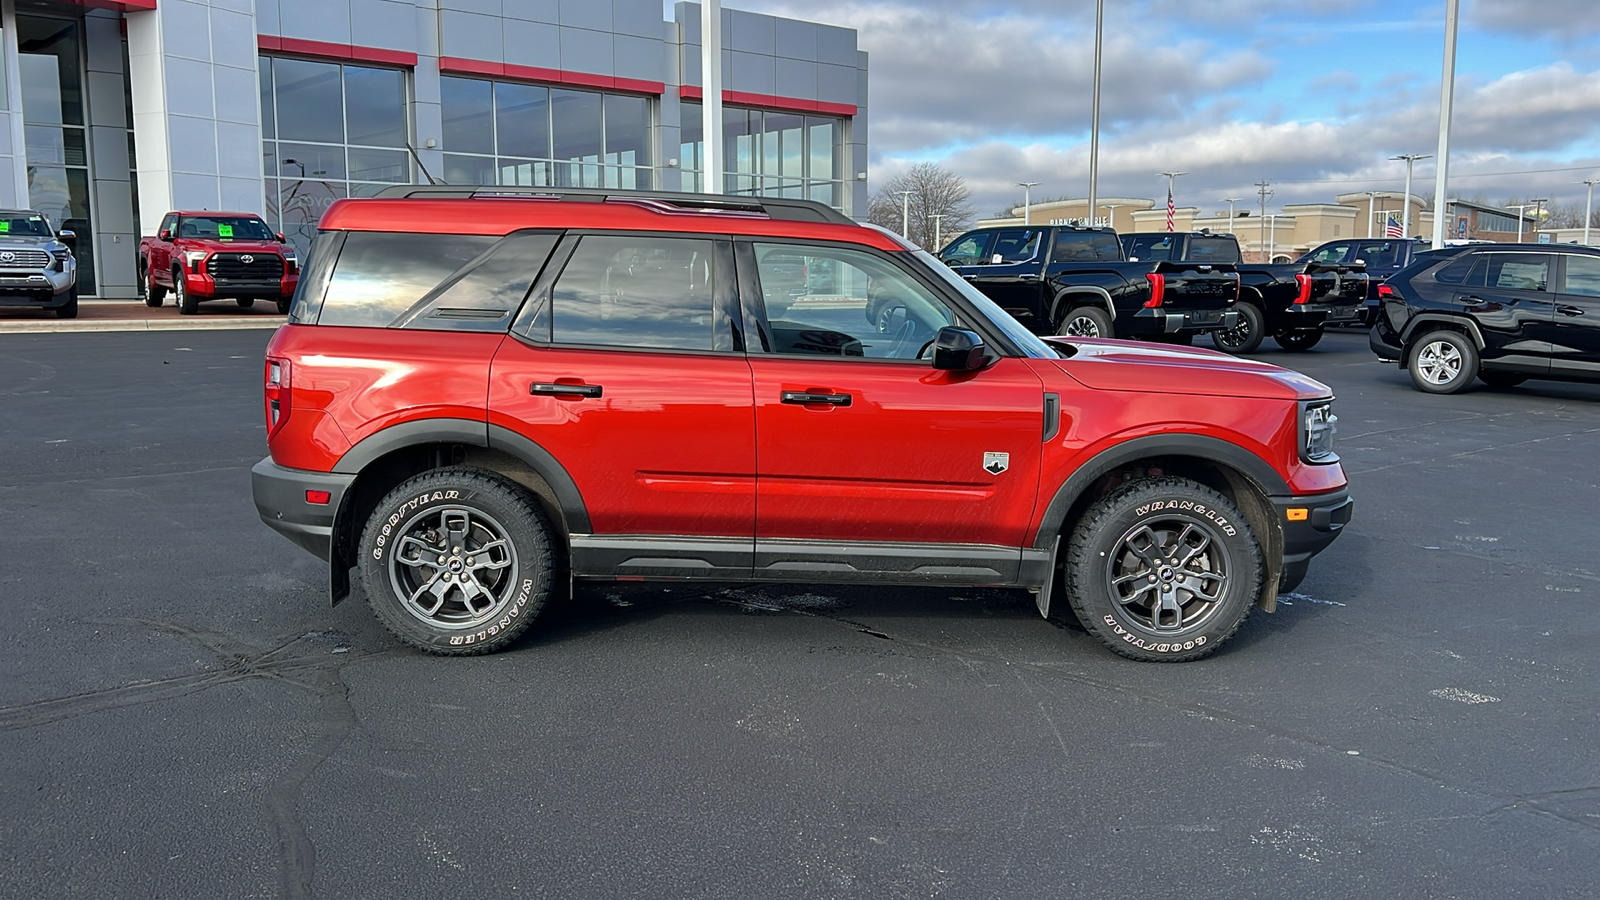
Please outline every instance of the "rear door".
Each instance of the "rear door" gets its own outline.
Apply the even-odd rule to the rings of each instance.
[[[1555,303],[1552,374],[1593,374],[1600,369],[1600,256],[1571,253],[1558,254],[1564,270],[1564,282]]]
[[[1456,299],[1479,325],[1485,341],[1483,359],[1517,366],[1521,371],[1538,372],[1546,371],[1555,339],[1554,256],[1544,253],[1487,252],[1476,254],[1469,274],[1456,291]]]
[[[739,244],[741,295],[757,297],[769,266],[795,255],[832,264],[836,292],[830,297],[798,301],[781,310],[750,306],[762,338],[749,357],[754,380],[757,460],[756,575],[766,577],[815,577],[848,580],[885,572],[934,581],[1001,583],[1013,580],[1037,494],[1044,416],[1042,383],[1022,359],[1006,358],[977,373],[950,373],[931,369],[927,347],[941,326],[968,323],[952,303],[891,255],[839,245],[757,241]],[[869,298],[887,303],[887,314],[869,315]]]
[[[587,511],[592,534],[573,534],[574,568],[581,574],[748,577],[755,510],[755,451],[750,369],[734,318],[730,244],[696,236],[598,234],[565,237],[492,365],[489,388],[490,441],[526,439],[546,451],[569,473]]]

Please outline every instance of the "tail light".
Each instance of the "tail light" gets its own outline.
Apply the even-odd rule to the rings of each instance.
[[[1165,275],[1157,273],[1150,273],[1145,276],[1150,283],[1151,289],[1151,296],[1143,305],[1147,308],[1160,308],[1164,302]]]
[[[286,422],[292,410],[291,395],[291,365],[288,359],[268,357],[265,362],[265,383],[264,388],[266,425],[269,439],[277,433]]]
[[[1306,274],[1297,274],[1295,277],[1298,287],[1298,295],[1294,303],[1297,304],[1306,304],[1310,302],[1312,290],[1312,277]]]
[[[1377,289],[1377,295],[1380,300],[1395,298],[1398,293],[1389,285],[1385,283],[1379,285]]]

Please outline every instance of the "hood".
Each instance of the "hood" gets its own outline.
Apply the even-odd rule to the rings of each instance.
[[[220,252],[261,253],[282,254],[286,245],[281,244],[274,240],[239,240],[227,239],[182,237],[174,240],[174,247],[212,250]]]
[[[1151,342],[1054,337],[1045,339],[1055,346],[1069,348],[1069,356],[1055,363],[1078,382],[1097,390],[1297,400],[1329,397],[1333,394],[1327,386],[1302,374],[1275,365],[1234,357],[1220,352]]]
[[[11,248],[26,247],[30,248],[37,247],[47,247],[52,245],[65,246],[54,237],[33,235],[4,233],[0,235],[0,246]]]

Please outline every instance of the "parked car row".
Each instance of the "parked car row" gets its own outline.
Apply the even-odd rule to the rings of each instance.
[[[71,319],[78,315],[77,263],[72,251],[76,238],[72,230],[56,230],[46,216],[34,210],[0,210],[0,306],[51,310],[58,318]]]

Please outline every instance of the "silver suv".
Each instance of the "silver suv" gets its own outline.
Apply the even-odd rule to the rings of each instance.
[[[0,210],[0,306],[52,309],[58,318],[68,319],[77,317],[76,261],[66,241],[76,237],[71,231],[56,232],[43,214],[29,210]]]

